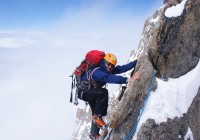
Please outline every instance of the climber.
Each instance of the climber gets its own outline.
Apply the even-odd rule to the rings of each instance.
[[[81,95],[81,98],[79,94],[78,97],[83,100],[89,103],[92,113],[92,121],[90,134],[90,138],[92,139],[96,139],[98,140],[98,137],[101,137],[99,133],[100,129],[105,129],[108,127],[109,123],[104,122],[103,117],[107,115],[108,101],[108,91],[106,88],[102,88],[108,83],[123,84],[140,78],[140,73],[136,72],[133,76],[129,78],[118,75],[115,74],[118,74],[123,73],[129,70],[130,70],[136,66],[137,60],[136,60],[125,65],[119,66],[115,66],[117,62],[117,58],[114,54],[108,53],[108,55],[107,53],[102,61],[101,59],[100,66],[98,67],[92,67],[88,72],[83,74],[81,78],[82,81],[88,81],[89,78],[91,82],[91,87],[88,91]]]

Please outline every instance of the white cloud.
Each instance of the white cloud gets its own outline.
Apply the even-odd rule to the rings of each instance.
[[[20,47],[29,46],[33,44],[35,42],[29,38],[20,38],[14,37],[16,38],[0,38],[0,47],[5,48],[13,48]]]
[[[40,39],[44,33],[42,32],[31,30],[0,30],[0,48],[10,48],[27,47],[31,47],[40,42]]]

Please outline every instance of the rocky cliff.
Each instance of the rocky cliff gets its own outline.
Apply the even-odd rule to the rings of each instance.
[[[163,6],[155,12],[153,16],[147,19],[144,25],[144,28],[138,49],[132,52],[130,59],[131,61],[139,56],[142,56],[136,67],[135,71],[143,72],[141,80],[132,82],[128,86],[121,101],[118,101],[119,92],[121,89],[121,85],[112,98],[110,98],[110,101],[107,119],[111,121],[109,132],[106,139],[113,140],[121,140],[125,138],[136,122],[143,106],[149,90],[150,85],[152,85],[151,90],[156,90],[157,84],[156,80],[151,77],[155,74],[156,78],[166,81],[170,78],[177,78],[189,72],[198,64],[200,56],[200,0],[165,0]],[[147,119],[145,123],[143,123],[135,138],[138,140],[179,140],[184,139],[189,127],[193,134],[193,138],[196,140],[200,140],[200,134],[198,133],[200,129],[200,88],[197,94],[193,100],[187,112],[180,117],[170,118],[165,122],[157,124],[154,119]],[[74,132],[73,137],[74,140],[87,140],[88,138],[90,128],[91,114],[88,105],[86,108],[77,110],[77,126]],[[166,17],[166,10],[184,2],[184,8],[180,16]],[[128,139],[132,139],[133,135],[132,133]]]

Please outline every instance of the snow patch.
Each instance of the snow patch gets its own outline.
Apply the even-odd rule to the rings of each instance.
[[[155,18],[153,18],[149,21],[154,23],[158,21],[160,17],[158,16]]]
[[[185,4],[187,0],[183,0],[180,4],[178,4],[175,6],[169,7],[171,8],[166,9],[165,14],[165,16],[170,18],[173,17],[177,17],[181,15],[184,9]]]
[[[184,138],[184,140],[189,140],[187,139],[191,140],[194,140],[193,135],[193,134],[190,128],[188,126],[188,131]]]

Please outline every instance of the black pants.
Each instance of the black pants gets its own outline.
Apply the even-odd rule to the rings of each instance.
[[[108,101],[108,90],[104,88],[100,88],[96,87],[95,88],[91,88],[88,92],[84,93],[83,98],[84,100],[88,102],[90,106],[92,111],[92,115],[97,114],[95,115],[101,116],[105,116],[107,115]]]
[[[94,87],[96,88],[92,88],[87,92],[83,94],[83,100],[87,101],[89,104],[91,108],[92,112],[92,117],[95,114],[99,116],[105,116],[107,115],[108,101],[108,90],[104,88],[102,88]],[[91,129],[90,134],[94,136],[99,134],[100,129],[92,122],[91,125]]]

